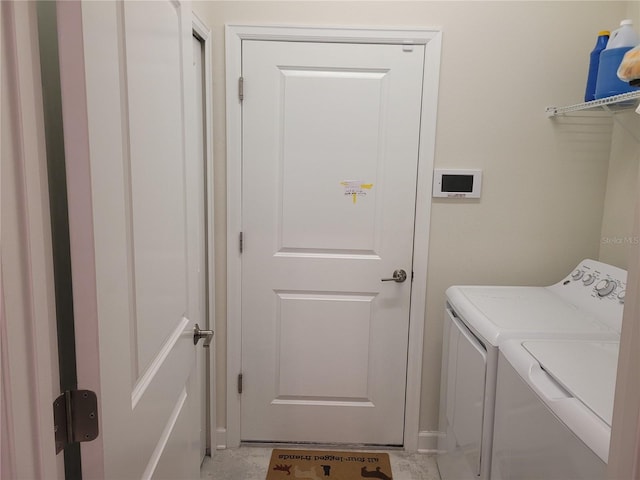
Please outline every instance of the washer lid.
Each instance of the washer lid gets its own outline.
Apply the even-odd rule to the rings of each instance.
[[[522,342],[523,347],[532,355],[545,371],[567,390],[571,395],[579,400],[604,421],[607,425],[611,426],[613,410],[619,346],[619,342],[573,341],[551,340],[545,341],[534,340]]]
[[[498,346],[507,338],[547,338],[552,334],[561,338],[618,339],[618,333],[604,324],[598,319],[567,301],[546,287],[456,286],[452,286],[447,291],[447,298],[454,309],[473,329],[494,346]]]

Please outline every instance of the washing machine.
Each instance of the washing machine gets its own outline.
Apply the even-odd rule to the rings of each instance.
[[[518,286],[452,286],[447,289],[443,337],[443,342],[438,451],[437,464],[443,480],[490,479],[499,347],[509,339],[575,339],[618,342],[621,327],[626,274],[624,270],[587,258],[556,284],[544,287]]]
[[[500,346],[497,379],[491,478],[497,480],[545,479],[550,480],[600,480],[606,477],[613,410],[619,341],[545,340],[509,340]]]

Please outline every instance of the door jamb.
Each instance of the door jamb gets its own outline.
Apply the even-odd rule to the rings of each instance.
[[[45,128],[42,98],[42,86],[38,32],[37,7],[35,2],[1,2],[0,7],[1,68],[3,73],[0,101],[3,118],[1,129],[3,148],[0,156],[2,220],[0,226],[3,249],[0,265],[0,475],[4,478],[46,477],[53,479],[64,479],[63,457],[55,453],[53,401],[60,393],[52,244],[46,161]]]
[[[240,397],[236,388],[236,379],[241,370],[241,254],[238,247],[238,237],[242,229],[242,106],[237,90],[238,80],[242,75],[242,40],[373,43],[425,45],[417,183],[414,240],[413,269],[414,273],[410,312],[406,395],[405,403],[404,448],[408,451],[417,451],[419,430],[422,368],[430,215],[436,127],[438,90],[442,32],[440,27],[398,28],[347,28],[240,25],[226,25],[226,115],[227,137],[227,397],[227,447],[240,446]]]
[[[214,248],[215,230],[214,213],[213,138],[212,134],[213,116],[212,88],[213,82],[212,57],[213,38],[212,31],[195,12],[192,12],[192,30],[202,43],[204,51],[204,121],[205,127],[204,140],[205,146],[206,206],[205,211],[207,226],[205,234],[207,257],[207,290],[206,294],[207,302],[207,325],[203,328],[215,330],[215,261]],[[209,421],[207,425],[208,435],[208,449],[212,455],[216,442],[215,436],[216,428],[216,397],[215,393],[216,377],[216,364],[215,359],[217,350],[213,341],[214,347],[208,351],[209,358],[207,384],[204,388],[208,387],[209,409]]]

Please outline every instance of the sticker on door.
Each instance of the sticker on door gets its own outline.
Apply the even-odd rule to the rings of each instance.
[[[367,190],[371,190],[373,187],[373,183],[367,183],[360,181],[343,181],[339,183],[344,187],[344,196],[351,196],[353,204],[356,204],[357,197],[367,195]]]

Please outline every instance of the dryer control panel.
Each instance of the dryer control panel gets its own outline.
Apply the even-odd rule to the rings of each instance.
[[[565,279],[549,288],[568,300],[578,307],[596,315],[601,318],[618,331],[620,332],[627,279],[627,272],[617,267],[593,260],[587,259],[581,262]]]
[[[615,298],[624,304],[624,299],[626,287],[626,272],[624,272],[623,278],[620,278],[619,272],[608,272],[604,269],[592,268],[593,265],[585,264],[574,270],[569,278],[562,283],[565,285],[572,282],[579,282],[585,287],[589,287],[594,297],[603,298]]]

